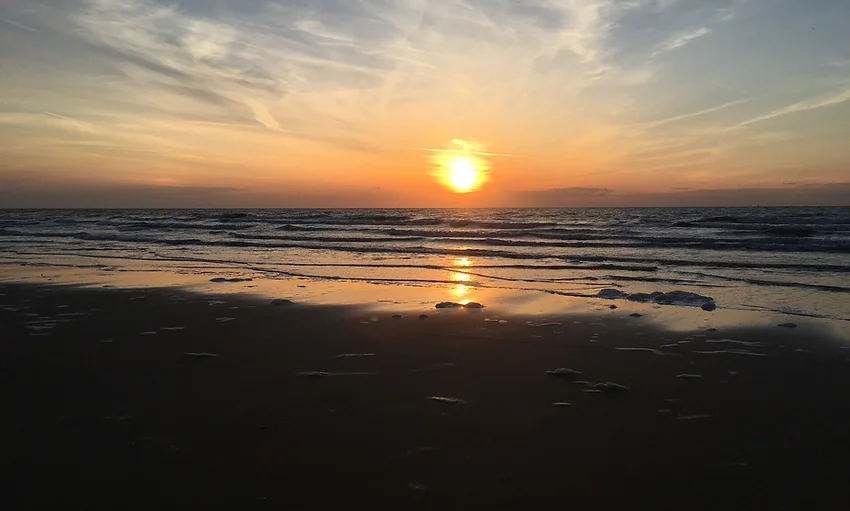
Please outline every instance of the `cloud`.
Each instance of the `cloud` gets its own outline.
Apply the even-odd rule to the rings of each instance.
[[[707,27],[702,27],[683,33],[677,35],[663,42],[655,52],[650,56],[654,57],[666,52],[671,51],[686,45],[695,40],[711,33],[711,29]]]
[[[736,125],[736,127],[743,127],[758,123],[779,117],[795,113],[824,108],[846,102],[850,99],[850,89],[844,89],[827,94],[807,99],[767,113],[750,119]]]

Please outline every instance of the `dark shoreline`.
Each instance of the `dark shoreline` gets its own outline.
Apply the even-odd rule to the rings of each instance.
[[[547,505],[604,507],[611,504],[656,508],[769,508],[843,509],[847,503],[845,463],[850,457],[850,352],[803,329],[756,328],[692,333],[663,332],[637,320],[563,316],[556,327],[529,327],[527,318],[501,313],[507,325],[483,321],[493,313],[417,311],[396,320],[388,313],[330,306],[270,305],[268,301],[228,295],[224,304],[209,305],[212,298],[172,289],[124,290],[0,284],[0,370],[4,408],[2,427],[7,462],[14,476],[4,494],[8,510],[50,503],[89,508],[173,507],[223,505],[247,509],[363,508],[381,504],[405,508],[523,508]],[[588,386],[543,372],[561,366],[583,371],[574,379],[628,385],[628,391],[593,393]],[[705,341],[728,339],[763,343],[756,348]],[[740,348],[766,355],[694,353]],[[457,397],[466,402],[449,404],[428,400],[429,396]],[[616,348],[645,347],[663,352],[620,351]],[[298,375],[304,371],[325,371],[324,378]],[[185,352],[217,354],[205,359]],[[699,374],[701,378],[676,378],[682,374]],[[375,356],[337,357],[366,352]]]

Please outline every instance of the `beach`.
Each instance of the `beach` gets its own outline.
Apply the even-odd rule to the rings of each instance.
[[[770,325],[669,330],[634,314],[628,306],[546,315],[520,314],[506,307],[436,309],[436,303],[408,306],[374,303],[357,306],[313,305],[239,293],[196,293],[179,287],[113,288],[6,282],[0,288],[5,455],[14,475],[5,494],[10,510],[48,503],[97,508],[116,507],[229,505],[247,509],[320,509],[382,505],[400,508],[515,508],[579,504],[596,508],[612,505],[664,508],[843,508],[848,478],[843,468],[850,451],[846,430],[850,420],[850,354],[845,341],[813,328]]]

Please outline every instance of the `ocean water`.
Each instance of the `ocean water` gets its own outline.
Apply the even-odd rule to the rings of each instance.
[[[787,315],[842,321],[850,321],[850,208],[773,208],[468,209],[206,210],[9,210],[0,212],[0,260],[7,276],[24,267],[73,267],[104,271],[139,271],[210,275],[250,275],[253,279],[353,282],[410,287],[462,290],[506,289],[568,297],[595,297],[668,306],[698,307],[711,301],[719,310],[771,311]]]

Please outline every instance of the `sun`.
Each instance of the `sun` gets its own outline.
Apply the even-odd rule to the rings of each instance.
[[[455,157],[446,162],[446,174],[449,184],[458,192],[468,192],[475,188],[480,179],[480,175],[474,163],[468,157]]]

